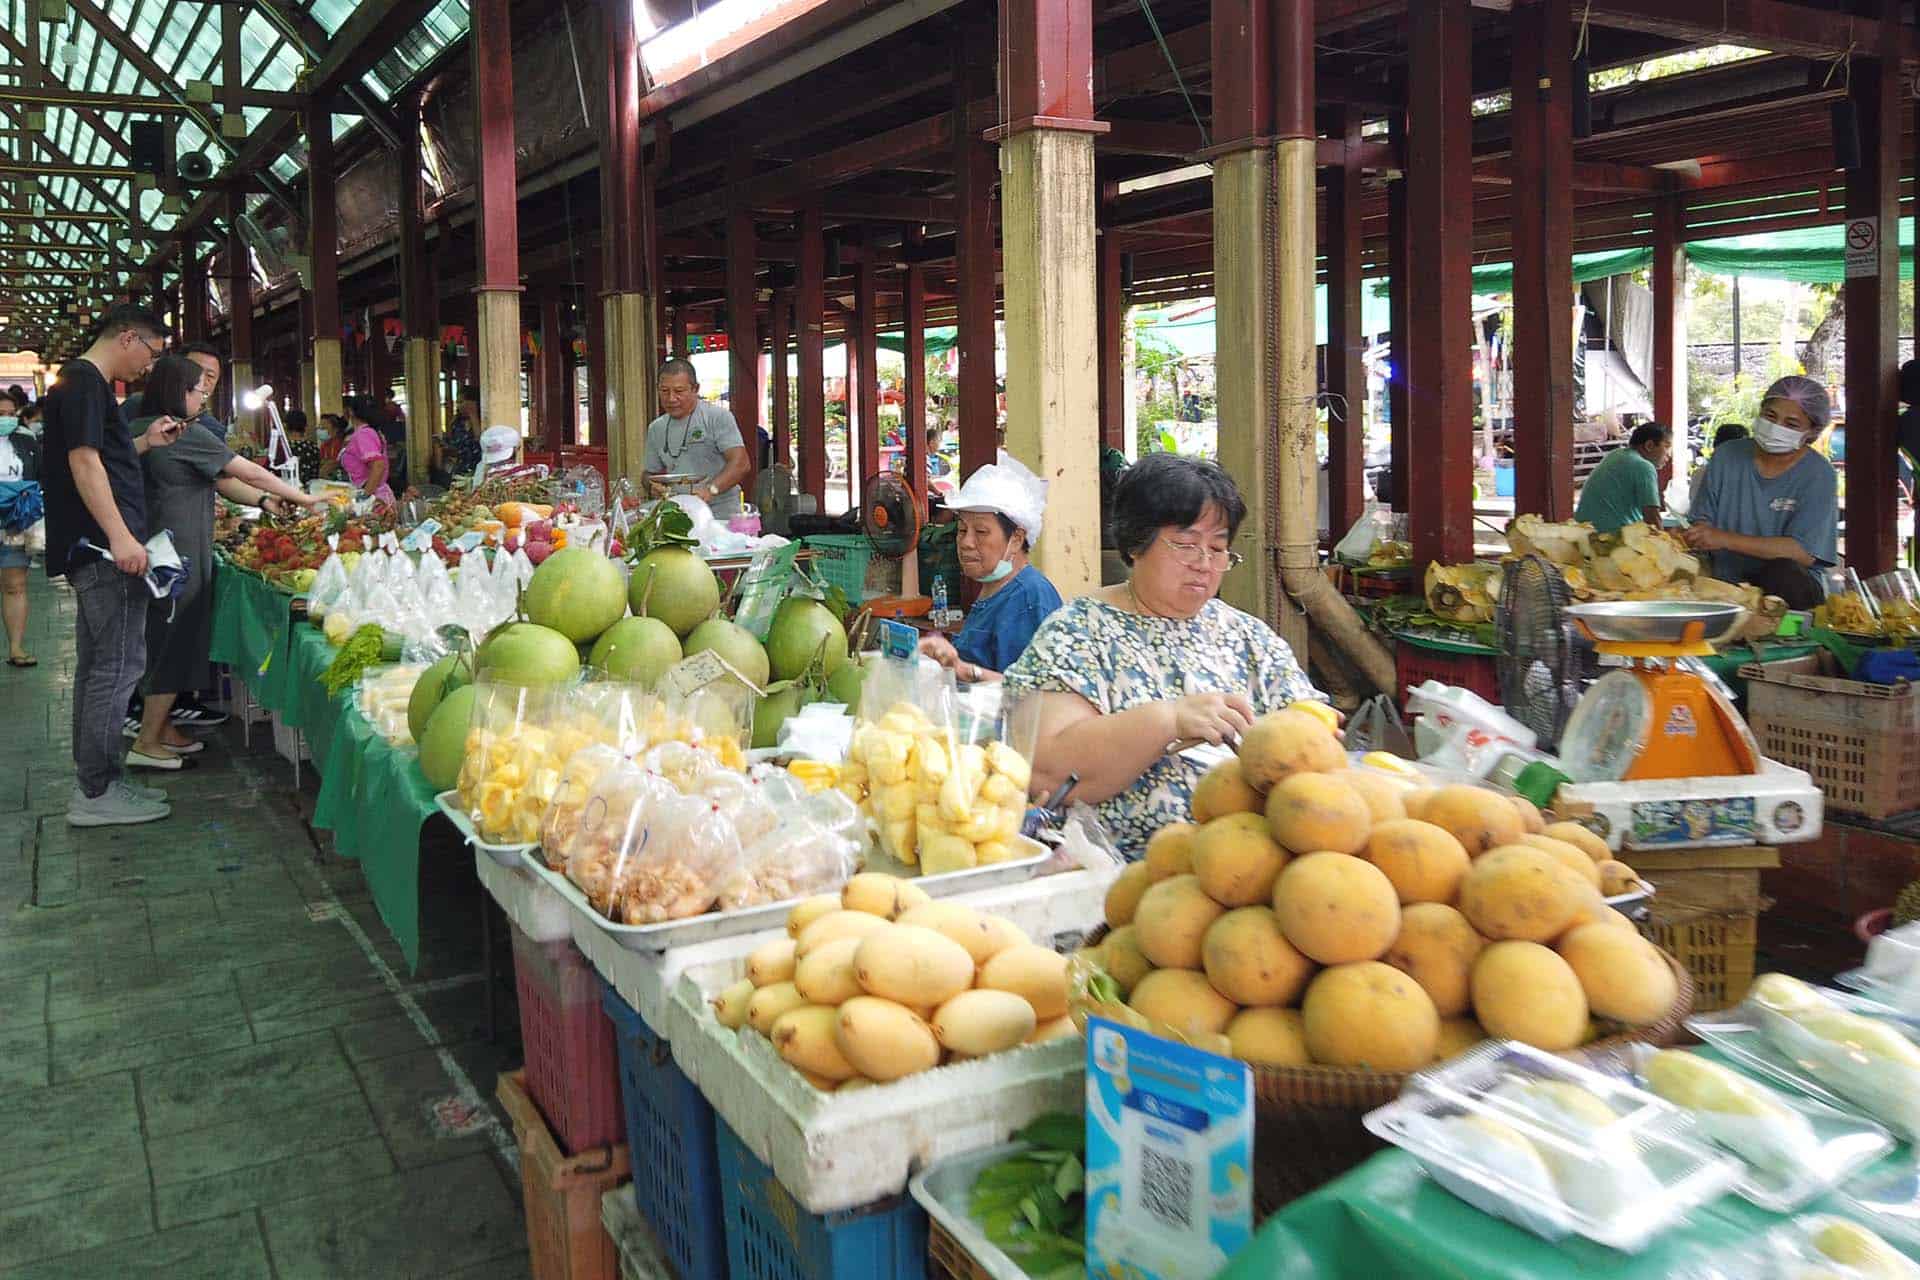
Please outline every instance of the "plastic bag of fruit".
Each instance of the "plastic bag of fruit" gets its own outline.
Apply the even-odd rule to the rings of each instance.
[[[649,841],[654,811],[681,799],[671,784],[627,761],[611,765],[596,777],[576,815],[555,833],[553,844],[543,852],[550,866],[557,861],[595,910],[614,922],[623,921],[622,900],[629,877],[638,870],[637,852]]]
[[[564,687],[528,687],[492,682],[478,684],[458,785],[460,800],[482,841],[500,844],[537,842],[546,807],[557,789],[564,764],[577,751],[597,740],[590,721],[575,714],[570,704],[572,691]]]
[[[628,841],[627,856],[618,867],[620,919],[626,924],[645,925],[702,914],[715,906],[722,885],[738,870],[742,849],[734,824],[713,801],[701,796],[678,796],[651,805],[637,828],[638,838]]]
[[[637,770],[618,748],[603,744],[594,744],[574,753],[562,770],[559,781],[543,815],[539,837],[543,860],[553,869],[564,870],[586,815],[588,803],[603,778],[620,770]]]
[[[857,846],[850,840],[814,822],[797,809],[743,848],[738,864],[719,886],[719,909],[733,910],[791,900],[839,889],[858,870]]]

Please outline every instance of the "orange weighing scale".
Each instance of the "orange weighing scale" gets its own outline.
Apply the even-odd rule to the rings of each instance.
[[[1626,659],[1628,665],[1600,677],[1584,694],[1571,715],[1561,739],[1562,765],[1577,782],[1623,781],[1752,775],[1762,771],[1761,754],[1750,730],[1717,683],[1695,660],[1708,656],[1739,624],[1745,611],[1738,605],[1683,601],[1591,603],[1567,607],[1566,614],[1601,654]]]

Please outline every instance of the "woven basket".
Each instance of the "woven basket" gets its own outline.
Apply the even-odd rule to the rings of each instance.
[[[1362,1115],[1397,1098],[1412,1073],[1377,1072],[1332,1066],[1278,1067],[1252,1066],[1256,1118],[1255,1207],[1260,1218],[1361,1163],[1385,1145],[1363,1128]],[[1685,966],[1663,951],[1677,983],[1675,1003],[1659,1021],[1581,1046],[1575,1053],[1602,1052],[1638,1041],[1666,1047],[1676,1041],[1693,1006],[1695,986]],[[1108,932],[1103,925],[1087,936],[1085,946],[1096,946]]]

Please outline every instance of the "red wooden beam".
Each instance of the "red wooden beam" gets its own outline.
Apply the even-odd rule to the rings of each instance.
[[[308,198],[310,269],[315,334],[338,340],[342,331],[338,281],[338,254],[337,191],[330,105],[318,98],[310,104],[305,114],[309,167]]]
[[[1683,430],[1686,405],[1676,397],[1677,375],[1685,371],[1685,354],[1681,342],[1681,289],[1684,279],[1680,194],[1674,193],[1661,198],[1655,205],[1653,253],[1650,275],[1654,314],[1652,366],[1654,419],[1676,431]]]
[[[1513,230],[1515,489],[1516,512],[1538,514],[1555,521],[1572,517],[1574,405],[1570,315],[1573,297],[1571,172],[1572,22],[1569,0],[1537,0],[1514,8],[1512,15],[1512,170],[1529,178],[1512,186]]]
[[[1013,133],[1029,127],[1078,127],[1094,121],[1092,42],[1094,20],[1091,4],[1069,0],[1003,0],[999,6],[1000,57],[1005,73],[1006,130]]]
[[[1123,449],[1127,393],[1124,356],[1124,342],[1126,322],[1126,300],[1123,288],[1123,254],[1116,233],[1109,228],[1099,233],[1096,286],[1098,327],[1097,352],[1100,431],[1103,448]]]
[[[1843,285],[1847,342],[1845,360],[1848,483],[1845,498],[1847,561],[1863,578],[1889,570],[1896,562],[1897,516],[1896,418],[1898,413],[1898,294],[1900,289],[1898,227],[1904,93],[1898,61],[1901,10],[1893,0],[1882,0],[1879,58],[1857,59],[1851,70],[1851,96],[1859,126],[1861,165],[1848,173],[1846,212],[1849,220],[1876,218],[1878,231],[1874,275],[1850,276]]]
[[[598,282],[604,280],[604,248],[597,242],[586,250],[585,280],[589,282],[586,298],[586,334],[588,381],[587,411],[584,426],[587,440],[595,447],[607,448],[607,364],[605,312]]]
[[[648,198],[649,184],[641,138],[641,81],[633,4],[626,0],[611,0],[602,6],[605,41],[605,85],[608,121],[600,137],[600,178],[603,238],[602,272],[607,291],[617,293],[650,293],[652,260]]]
[[[1408,183],[1404,175],[1388,181],[1386,195],[1387,209],[1386,256],[1389,281],[1390,354],[1388,388],[1388,404],[1390,423],[1390,481],[1392,510],[1406,513],[1411,485],[1411,421],[1407,361],[1412,342],[1411,281],[1413,270],[1409,232]],[[1404,115],[1397,114],[1389,118],[1389,135],[1404,155],[1407,135]]]
[[[760,455],[759,335],[757,327],[756,230],[752,212],[739,204],[728,212],[725,280],[729,350],[729,403],[754,469],[767,465]],[[751,173],[751,151],[738,147],[730,161],[737,179],[742,180]],[[752,479],[750,474],[745,491],[752,493]]]
[[[478,264],[476,287],[486,290],[517,290],[520,286],[517,220],[517,189],[512,48],[509,0],[472,0],[470,38],[475,130],[476,245]]]
[[[797,297],[800,490],[813,495],[824,511],[827,466],[826,462],[824,362],[824,226],[817,197],[803,205],[799,226],[800,253]]]
[[[228,225],[227,258],[229,277],[229,322],[230,360],[251,362],[253,355],[253,312],[251,259],[247,244],[240,229],[240,219],[245,212],[245,198],[243,193],[233,189],[227,193],[226,217]],[[227,388],[232,392],[230,379]]]
[[[769,305],[769,324],[771,355],[771,420],[774,460],[791,468],[793,461],[788,361],[791,347],[792,294],[785,290],[775,290]]]
[[[995,317],[996,281],[995,227],[991,194],[996,173],[996,151],[964,130],[955,129],[956,196],[960,206],[956,242],[957,306],[957,385],[961,476],[994,461],[998,445]],[[982,49],[981,33],[968,29],[956,43],[955,118],[962,118],[975,89],[992,83],[991,45]]]
[[[1471,12],[1469,0],[1426,0],[1410,9],[1408,25],[1410,52],[1407,155],[1407,234],[1410,264],[1418,264],[1409,281],[1409,309],[1420,321],[1411,327],[1404,361],[1409,388],[1409,449],[1419,468],[1418,480],[1409,477],[1409,511],[1415,563],[1457,563],[1472,559],[1473,401],[1471,314]]]
[[[205,260],[196,249],[189,247],[182,254],[180,289],[181,297],[181,337],[186,342],[204,341],[207,335],[207,277]]]
[[[848,340],[848,399],[850,432],[857,430],[858,450],[854,458],[859,473],[855,479],[863,501],[868,480],[880,471],[880,435],[878,417],[878,386],[876,320],[876,273],[873,252],[862,254],[854,269],[854,311]]]
[[[1322,240],[1327,262],[1327,338],[1325,362],[1328,399],[1329,531],[1336,541],[1360,518],[1365,502],[1365,424],[1367,416],[1367,380],[1363,358],[1368,338],[1362,317],[1361,169],[1357,162],[1325,173],[1327,230]],[[1362,118],[1355,108],[1336,109],[1329,131],[1347,142],[1358,143]]]
[[[563,326],[560,295],[546,292],[540,299],[538,306],[540,338],[533,379],[538,400],[538,432],[545,449],[551,451],[563,443],[571,444],[570,432],[561,424],[570,417],[566,410],[569,402],[567,344]]]
[[[925,340],[926,310],[926,267],[909,266],[903,271],[902,300],[903,352],[905,371],[903,419],[906,477],[919,510],[924,513],[927,508],[927,467],[926,458],[927,386]],[[907,231],[907,244],[912,245],[920,235],[916,228]]]
[[[1740,44],[1809,57],[1836,56],[1859,50],[1881,50],[1881,22],[1784,0],[1597,0],[1583,14],[1593,25],[1644,32],[1696,44]],[[1896,60],[1920,58],[1920,44],[1900,23],[1896,11],[1889,51]]]
[[[1273,133],[1275,104],[1275,17],[1272,0],[1212,0],[1212,144],[1222,151],[1257,145]]]
[[[425,239],[420,121],[418,102],[408,102],[399,113],[402,130],[402,144],[399,154],[399,225],[398,244],[403,325],[408,339],[423,338],[438,343],[437,293]],[[311,187],[330,186],[328,182],[311,182]],[[335,247],[329,243],[329,260]]]

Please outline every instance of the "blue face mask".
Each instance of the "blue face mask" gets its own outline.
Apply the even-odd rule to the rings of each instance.
[[[19,427],[19,419],[15,416],[0,416],[0,439],[10,435]]]
[[[999,582],[1011,575],[1014,571],[1013,563],[1007,559],[1003,559],[988,573],[977,580],[981,583],[987,585]]]

